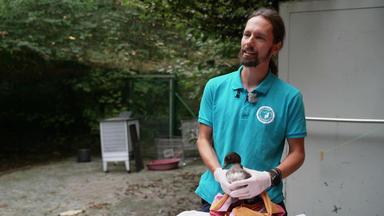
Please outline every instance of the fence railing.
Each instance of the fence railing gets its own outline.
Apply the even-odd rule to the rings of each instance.
[[[306,120],[309,121],[317,121],[334,122],[342,122],[359,123],[384,123],[384,119],[370,119],[346,118],[336,118],[318,117],[306,117]]]

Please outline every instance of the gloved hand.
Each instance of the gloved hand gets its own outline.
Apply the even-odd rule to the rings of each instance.
[[[250,174],[252,174],[250,178],[234,182],[231,184],[229,190],[232,191],[229,195],[234,198],[237,198],[241,200],[246,199],[250,199],[260,194],[266,189],[271,186],[271,178],[269,173],[265,171],[264,172],[256,171],[257,170],[248,169],[244,167],[243,169]]]
[[[230,194],[231,192],[230,187],[230,183],[228,181],[226,176],[227,170],[225,170],[221,168],[216,168],[214,172],[214,177],[217,182],[220,183],[222,189],[226,194]]]

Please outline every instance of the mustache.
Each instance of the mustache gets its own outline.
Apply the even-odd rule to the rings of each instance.
[[[260,64],[258,57],[259,55],[257,51],[251,47],[243,47],[245,48],[240,48],[238,55],[238,59],[239,59],[241,64],[247,67],[255,67]],[[255,54],[255,57],[253,58],[249,58],[243,57],[243,54],[246,52],[251,52]]]
[[[248,51],[252,52],[256,52],[255,51],[252,47],[244,47],[246,48],[241,48],[242,53],[243,52],[247,51],[248,53]]]

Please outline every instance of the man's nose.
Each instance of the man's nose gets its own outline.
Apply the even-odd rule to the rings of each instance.
[[[255,37],[254,39],[253,35],[249,37],[248,37],[245,42],[245,43],[248,47],[252,47],[253,43],[254,45]]]

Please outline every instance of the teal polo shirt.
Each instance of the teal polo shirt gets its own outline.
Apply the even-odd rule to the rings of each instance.
[[[270,72],[257,88],[251,91],[257,94],[257,103],[251,103],[247,100],[248,90],[242,86],[241,75],[242,66],[237,71],[211,79],[206,85],[201,102],[198,121],[213,128],[213,146],[221,166],[223,166],[225,155],[230,152],[236,152],[242,157],[242,165],[248,168],[260,171],[265,171],[274,168],[280,164],[281,158],[285,143],[285,138],[301,138],[306,136],[306,126],[304,108],[301,92],[289,84],[281,80]],[[195,192],[205,200],[211,203],[218,192],[224,193],[210,171],[206,171],[201,177],[199,185]],[[276,203],[282,202],[284,199],[282,191],[283,185],[269,188],[268,191],[271,200]]]

